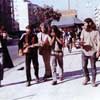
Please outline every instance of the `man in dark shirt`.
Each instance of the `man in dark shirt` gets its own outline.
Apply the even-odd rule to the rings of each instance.
[[[31,85],[30,81],[31,83],[31,68],[30,64],[31,66],[31,60],[32,62],[34,67],[36,79],[37,82],[39,82],[39,78],[38,73],[39,69],[38,64],[38,51],[37,53],[38,47],[35,45],[38,43],[38,39],[36,35],[34,34],[32,34],[31,28],[32,27],[28,26],[26,28],[26,33],[24,33],[21,37],[19,41],[19,50],[23,50],[22,51],[25,56],[26,71],[27,83],[28,83],[27,86],[30,86]]]

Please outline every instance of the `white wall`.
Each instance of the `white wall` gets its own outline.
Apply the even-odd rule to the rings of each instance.
[[[100,6],[97,6],[96,10],[95,8],[95,21],[97,26],[100,26]]]
[[[28,10],[28,2],[24,2],[24,0],[14,0],[14,9],[15,19],[19,24],[19,29],[21,30],[25,30],[25,28],[29,23]]]

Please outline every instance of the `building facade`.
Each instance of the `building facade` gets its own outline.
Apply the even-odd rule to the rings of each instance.
[[[0,0],[0,24],[4,25],[7,31],[12,31],[13,30],[12,23],[13,16],[12,15],[12,0]]]
[[[26,0],[13,0],[14,10],[14,16],[15,22],[16,22],[18,23],[14,23],[14,26],[16,30],[20,30],[21,31],[25,30],[25,28],[28,24],[32,24],[34,21],[34,13],[33,12],[36,7],[39,7],[36,5],[31,3],[30,1]]]
[[[94,17],[96,18],[94,18],[96,23],[97,27],[100,27],[100,7],[99,5],[96,9],[95,7],[95,14],[94,12],[95,16]]]
[[[62,16],[70,17],[75,16],[73,17],[77,16],[77,11],[74,9],[70,9],[68,10],[64,10],[59,12],[63,15]]]

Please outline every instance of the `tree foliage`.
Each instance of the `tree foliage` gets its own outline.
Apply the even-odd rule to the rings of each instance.
[[[46,5],[43,7],[36,7],[33,12],[36,17],[38,18],[39,22],[40,23],[44,22],[48,24],[52,24],[50,23],[54,20],[60,21],[59,20],[61,16],[61,12],[60,14],[59,12],[54,10],[53,7],[51,7]]]

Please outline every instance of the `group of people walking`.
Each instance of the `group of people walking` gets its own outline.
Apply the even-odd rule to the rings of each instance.
[[[42,56],[44,64],[45,71],[43,79],[45,82],[48,78],[52,77],[52,85],[56,85],[57,83],[57,77],[61,82],[64,78],[64,74],[63,57],[63,47],[65,46],[65,42],[63,36],[63,34],[56,25],[51,26],[51,32],[52,33],[48,34],[48,26],[44,23],[43,22],[40,26],[40,32],[36,34],[35,35],[32,31],[32,28],[29,24],[26,28],[26,31],[21,37],[18,44],[19,48],[19,54],[20,56],[25,55],[25,66],[26,72],[27,86],[30,86],[31,84],[32,79],[31,76],[31,61],[32,61],[34,69],[34,73],[36,78],[36,82],[39,83],[39,69],[38,54],[39,54]],[[91,18],[87,18],[84,20],[84,24],[79,43],[82,49],[82,66],[85,79],[84,78],[83,85],[87,85],[88,81],[90,81],[89,72],[87,67],[88,63],[88,59],[90,59],[91,64],[92,82],[92,86],[95,87],[96,85],[96,61],[99,56],[100,52],[100,35],[96,28],[96,26],[92,19]],[[57,75],[57,64],[59,64],[59,76],[58,78]],[[1,38],[0,36],[0,40],[1,42]]]
[[[47,28],[46,24],[42,23],[40,26],[40,32],[36,35],[32,33],[31,28],[32,27],[28,26],[26,28],[26,33],[20,38],[20,42],[19,43],[23,45],[20,45],[19,48],[19,50],[22,50],[24,54],[24,50],[20,49],[20,48],[24,48],[24,47],[28,48],[27,52],[25,54],[26,58],[25,62],[26,64],[26,74],[27,78],[28,86],[30,86],[31,78],[30,72],[30,68],[31,60],[32,60],[35,72],[36,80],[38,83],[39,81],[39,74],[38,76],[39,69],[38,56],[38,52],[39,50],[39,54],[42,56],[45,67],[45,73],[43,79],[44,80],[46,80],[52,76],[53,82],[52,80],[52,85],[56,85],[57,83],[57,64],[59,64],[60,73],[59,74],[59,79],[62,81],[64,79],[64,75],[63,58],[63,47],[65,46],[65,42],[63,38],[63,34],[56,25],[51,26],[51,32],[52,33],[48,34],[48,26]],[[89,72],[87,67],[88,61],[89,58],[91,62],[92,81],[92,86],[96,86],[96,61],[99,56],[100,48],[100,35],[96,28],[96,26],[92,19],[90,18],[88,18],[84,20],[84,24],[83,29],[81,33],[81,39],[79,42],[80,45],[82,49],[82,65],[85,78],[83,82],[83,85],[87,85],[88,81],[90,81]]]
[[[45,82],[47,79],[48,78],[53,77],[53,81],[52,84],[55,85],[57,84],[57,75],[56,71],[57,61],[60,67],[61,71],[60,79],[62,80],[63,78],[63,54],[62,50],[63,44],[63,40],[62,35],[57,26],[52,26],[51,29],[51,35],[50,37],[48,33],[46,32],[48,32],[47,27],[43,22],[40,26],[41,32],[40,32],[36,35],[32,33],[31,25],[30,27],[29,24],[26,28],[26,33],[24,33],[20,39],[19,44],[19,53],[20,55],[25,54],[26,73],[27,81],[27,86],[30,86],[31,84],[31,73],[30,69],[31,61],[32,60],[35,72],[36,80],[38,83],[39,81],[39,72],[38,74],[39,70],[38,57],[38,51],[39,49],[39,54],[42,56],[45,67],[45,73],[43,79]],[[50,63],[51,60],[51,65]],[[26,49],[28,50],[25,50]]]

